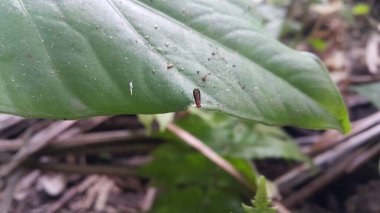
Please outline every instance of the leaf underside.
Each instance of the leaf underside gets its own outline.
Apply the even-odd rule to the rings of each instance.
[[[313,56],[292,50],[278,42],[264,31],[248,0],[179,0],[173,1],[153,0],[70,0],[66,1],[50,0],[4,0],[0,4],[0,111],[30,117],[72,119],[100,115],[128,114],[137,113],[142,114],[163,113],[184,110],[193,104],[193,89],[198,88],[201,93],[201,108],[225,112],[238,117],[274,125],[291,125],[313,129],[334,128],[346,132],[350,129],[345,107],[337,89],[329,78],[324,66]]]

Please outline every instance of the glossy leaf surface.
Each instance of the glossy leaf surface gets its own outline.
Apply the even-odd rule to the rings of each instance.
[[[183,110],[194,103],[192,92],[196,87],[201,91],[201,108],[220,111],[239,117],[275,125],[291,125],[314,129],[333,128],[346,132],[350,129],[346,110],[338,91],[329,78],[325,68],[318,59],[308,54],[295,51],[283,45],[262,30],[262,25],[253,10],[250,1],[224,0],[178,0],[174,1],[146,0],[139,1],[133,0],[3,0],[0,5],[0,111],[30,117],[73,119],[98,115],[109,115],[129,113],[163,113]]]

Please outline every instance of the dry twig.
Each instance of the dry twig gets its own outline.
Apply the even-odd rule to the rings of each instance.
[[[98,181],[99,177],[97,175],[93,175],[88,177],[79,184],[78,185],[71,188],[67,191],[66,192],[58,201],[51,205],[47,212],[48,213],[53,213],[57,211],[63,206],[71,199],[76,195],[85,191],[86,190]]]
[[[336,162],[337,162],[345,156],[349,155],[353,150],[364,145],[373,142],[370,140],[380,136],[380,124],[378,124],[345,140],[335,147],[315,157],[313,161],[316,167],[322,169],[328,168]],[[275,180],[275,184],[276,183],[280,191],[285,192],[307,180],[309,178],[315,175],[315,169],[305,164],[301,166],[294,169],[282,176]]]
[[[155,198],[157,194],[157,188],[153,187],[149,187],[151,188],[148,188],[145,196],[141,202],[140,204],[140,208],[142,212],[146,212],[150,210],[152,208]]]
[[[101,165],[77,165],[65,164],[45,163],[33,163],[27,165],[31,168],[33,168],[38,169],[44,171],[50,171],[66,173],[87,174],[102,174],[107,175],[128,176],[135,176],[136,174],[137,173],[133,170],[129,169],[124,166]]]
[[[13,172],[16,168],[26,161],[32,155],[39,151],[58,135],[76,123],[76,121],[62,121],[54,123],[47,128],[33,136],[30,140],[28,144],[21,148],[13,157],[11,161],[4,165],[0,169],[0,177],[4,177],[8,175]]]
[[[20,170],[18,170],[12,174],[8,179],[6,185],[6,187],[3,194],[4,195],[0,204],[0,213],[8,213],[12,203],[13,197],[14,192],[20,179],[21,179],[24,174],[24,171]]]

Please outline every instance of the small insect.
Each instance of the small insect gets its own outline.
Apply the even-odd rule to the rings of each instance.
[[[169,69],[173,68],[174,64],[170,63],[167,63],[167,69]]]
[[[195,88],[193,91],[193,94],[196,106],[198,109],[201,108],[201,94],[199,89]]]

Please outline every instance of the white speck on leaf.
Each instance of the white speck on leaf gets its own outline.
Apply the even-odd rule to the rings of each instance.
[[[133,95],[133,84],[134,83],[130,82],[129,83],[130,94]]]

